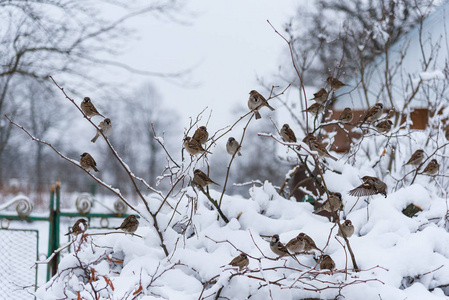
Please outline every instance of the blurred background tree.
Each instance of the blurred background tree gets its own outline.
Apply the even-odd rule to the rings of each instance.
[[[83,127],[78,128],[73,116],[79,117],[67,101],[61,101],[62,96],[48,77],[53,76],[72,95],[84,97],[83,90],[97,91],[101,89],[106,97],[113,95],[122,99],[119,89],[123,90],[127,83],[119,87],[110,84],[93,73],[95,68],[113,68],[124,71],[150,76],[179,76],[180,74],[164,74],[135,68],[117,61],[114,57],[119,54],[133,34],[133,29],[127,27],[126,22],[140,15],[147,14],[157,17],[165,17],[171,21],[177,21],[177,16],[181,16],[183,5],[177,0],[165,0],[149,3],[140,2],[124,3],[110,0],[100,2],[80,0],[49,0],[37,1],[15,0],[0,0],[0,112],[23,122],[36,136],[44,139],[48,138],[64,152],[72,154],[75,159],[79,157],[77,140],[75,136],[64,137],[69,130],[83,131]],[[45,155],[46,151],[40,144],[25,144],[22,135],[11,136],[11,125],[2,118],[0,122],[0,190],[6,188],[11,177],[34,183],[27,188],[37,191],[48,188],[48,184],[64,175],[65,164],[59,162],[57,157]],[[76,179],[68,177],[74,188],[88,185],[88,178]],[[96,106],[105,116],[114,110],[114,101],[107,106]],[[142,127],[148,125],[152,116],[147,115],[144,122],[138,124]],[[147,101],[137,96],[134,106],[139,105],[137,100]],[[146,144],[151,143],[146,133]]]

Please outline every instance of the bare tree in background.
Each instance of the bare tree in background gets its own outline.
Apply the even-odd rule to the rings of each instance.
[[[154,137],[153,126],[158,136],[164,135],[165,146],[171,148],[175,135],[181,131],[176,112],[165,107],[161,101],[161,97],[156,88],[151,83],[147,83],[137,89],[135,93],[126,99],[112,100],[115,104],[116,109],[112,112],[113,128],[113,133],[110,138],[119,152],[123,153],[123,157],[129,162],[131,168],[137,171],[140,176],[153,186],[155,185],[157,176],[161,174],[166,163],[165,156],[161,147]],[[127,175],[118,163],[105,166],[114,178],[113,180],[114,184],[123,188],[121,185]],[[105,148],[104,155],[109,156],[111,155],[109,150]],[[109,157],[106,161],[111,161]]]
[[[170,74],[139,70],[114,60],[113,56],[121,50],[132,32],[126,28],[126,21],[139,15],[150,14],[176,21],[183,6],[178,0],[163,0],[148,4],[136,2],[125,3],[108,0],[99,2],[78,0],[43,1],[9,0],[0,0],[0,113],[18,117],[28,111],[21,108],[24,102],[30,102],[28,108],[33,116],[38,116],[33,112],[38,105],[36,95],[30,96],[23,91],[25,83],[42,91],[48,89],[51,84],[49,74],[58,77],[61,82],[70,81],[74,94],[77,88],[88,85],[97,89],[105,85],[102,80],[91,75],[91,69],[96,66],[107,66],[150,76],[177,77],[183,74]],[[11,125],[3,122],[0,126],[0,166],[12,158],[6,155],[5,148],[10,147],[12,151],[19,145],[9,145]],[[34,118],[32,127],[38,134],[43,129],[48,130],[53,124],[53,117],[50,123],[40,124],[38,118]],[[5,174],[0,171],[0,187],[4,184]],[[111,18],[108,9],[114,12],[117,17]],[[36,162],[39,174],[39,162]]]
[[[286,24],[285,29],[293,46],[295,59],[306,84],[321,86],[331,71],[336,78],[344,73],[352,76],[358,68],[357,64],[361,59],[369,64],[375,56],[382,53],[420,21],[426,17],[435,7],[435,1],[428,0],[424,1],[404,0],[399,1],[389,0],[377,0],[371,1],[357,0],[351,1],[329,0],[318,0],[311,6],[309,2],[307,7],[300,6],[296,15]],[[281,69],[281,76],[299,86],[299,82],[291,69]],[[363,47],[363,57],[358,58],[356,49]],[[385,44],[384,38],[389,39]]]

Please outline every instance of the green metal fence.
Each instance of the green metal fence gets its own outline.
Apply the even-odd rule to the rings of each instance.
[[[67,232],[65,228],[61,229],[61,219],[85,217],[89,221],[94,218],[101,218],[102,228],[109,228],[109,218],[124,218],[128,216],[125,212],[127,208],[125,204],[119,200],[114,203],[114,208],[112,209],[99,202],[95,202],[93,197],[89,194],[84,193],[79,195],[76,202],[77,212],[69,211],[61,211],[61,192],[60,183],[56,181],[56,184],[51,186],[49,211],[48,215],[41,216],[32,214],[32,204],[27,197],[20,197],[0,206],[0,211],[16,203],[16,214],[9,212],[0,214],[0,224],[2,228],[0,232],[0,299],[28,299],[35,297],[23,288],[28,286],[28,290],[34,291],[37,284],[38,268],[34,264],[39,258],[39,231],[32,227],[38,221],[44,221],[49,223],[48,235],[47,258],[61,246],[60,241],[61,235]],[[47,281],[56,274],[60,252],[47,264],[46,277]],[[94,203],[97,203],[105,208],[110,213],[91,213],[91,209]],[[1,298],[10,290],[14,291],[14,297]],[[29,283],[30,273],[34,276],[33,282]],[[18,228],[13,228],[10,221],[14,221]],[[19,290],[23,297],[15,296]],[[13,264],[16,260],[20,260],[21,264]]]

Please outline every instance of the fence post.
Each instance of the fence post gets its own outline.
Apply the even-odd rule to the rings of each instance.
[[[49,226],[48,247],[48,253],[47,257],[50,257],[54,250],[53,247],[54,226],[54,206],[55,190],[55,186],[53,183],[51,186],[50,198],[49,217]],[[47,282],[49,281],[53,273],[53,263],[49,263],[47,266]]]

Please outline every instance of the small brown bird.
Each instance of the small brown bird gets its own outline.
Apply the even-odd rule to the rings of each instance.
[[[423,160],[424,158],[424,151],[421,149],[419,149],[414,152],[411,157],[408,161],[408,162],[404,164],[404,166],[406,165],[419,166]]]
[[[375,126],[379,133],[387,133],[391,130],[393,123],[391,120],[385,120],[381,122],[380,122],[377,124]]]
[[[71,234],[76,235],[83,233],[87,230],[87,222],[86,220],[81,218],[77,220],[71,229],[67,234],[65,234],[66,236]]]
[[[282,138],[285,142],[292,143],[296,143],[297,141],[295,134],[288,124],[284,124],[280,131],[280,134]]]
[[[309,146],[310,150],[315,151],[317,152],[319,157],[328,157],[336,161],[337,161],[337,158],[329,154],[329,153],[326,149],[323,144],[322,145],[314,135],[310,133],[303,139],[303,142],[307,144]]]
[[[423,171],[423,174],[434,175],[438,173],[440,165],[439,164],[436,159],[432,159],[429,163],[425,168]]]
[[[327,100],[329,93],[329,92],[325,90],[327,89],[321,88],[319,91],[313,94],[314,96],[314,98],[309,99],[311,100],[315,100],[317,103],[322,104]]]
[[[190,137],[185,137],[184,142],[184,147],[189,154],[194,155],[195,155],[206,152],[210,154],[212,154],[212,153],[204,149],[200,143],[196,140],[195,140]]]
[[[345,222],[341,225],[342,230],[338,229],[338,231],[337,235],[339,236],[343,236],[342,231],[346,236],[348,238],[349,238],[353,235],[354,231],[354,227],[351,221],[349,220],[345,220]]]
[[[120,229],[126,232],[127,233],[134,233],[137,229],[139,225],[139,222],[136,216],[134,215],[129,215],[122,223],[119,227],[115,228],[116,230],[119,229]]]
[[[249,260],[246,254],[245,253],[241,253],[241,254],[233,259],[229,264],[229,265],[239,267],[239,270],[242,270],[243,268],[248,266],[249,262]]]
[[[370,196],[378,194],[382,194],[386,199],[387,195],[387,185],[379,179],[375,177],[367,176],[365,176],[361,179],[363,180],[363,184],[357,187],[350,191],[349,190],[349,195],[357,197],[361,197]]]
[[[306,110],[303,110],[303,112],[307,112],[310,113],[315,116],[323,112],[324,110],[324,105],[320,104],[316,102],[316,103],[311,104]]]
[[[330,198],[325,201],[322,206],[317,209],[316,212],[325,211],[330,212],[332,213],[341,209],[342,203],[342,196],[339,192],[331,194]]]
[[[306,251],[307,252],[315,249],[316,250],[321,251],[316,245],[312,238],[306,234],[302,232],[297,236],[297,239],[304,242],[304,251]]]
[[[208,139],[209,135],[208,131],[207,133],[207,128],[204,126],[199,126],[201,127],[197,128],[192,138],[192,139],[197,141],[201,144],[205,144]]]
[[[91,101],[92,100],[88,97],[85,97],[81,103],[81,109],[87,117],[92,118],[90,117],[96,116],[98,115],[103,117],[104,119],[105,117],[99,113]]]
[[[339,117],[339,122],[344,123],[350,123],[353,119],[353,113],[351,109],[352,108],[346,107],[342,112]]]
[[[286,248],[291,252],[295,254],[300,253],[304,251],[305,245],[304,238],[298,235],[298,236],[292,239],[286,244]]]
[[[335,263],[332,258],[328,255],[323,255],[320,259],[320,270],[328,269],[329,270],[334,270],[336,266]]]
[[[85,152],[81,155],[80,164],[86,171],[94,170],[95,172],[99,172],[99,171],[96,166],[96,163],[92,156],[89,153]]]
[[[195,185],[203,187],[203,188],[210,184],[220,185],[210,179],[204,172],[199,169],[195,169],[194,172],[194,176],[192,181]]]
[[[270,248],[276,255],[281,256],[289,255],[289,253],[287,249],[283,244],[284,243],[280,242],[279,235],[275,234],[274,236],[273,234],[270,244]]]
[[[107,118],[100,122],[100,123],[98,126],[100,129],[100,131],[98,130],[95,136],[91,141],[91,142],[95,143],[98,138],[101,135],[100,132],[101,131],[106,137],[109,134],[112,128],[111,121],[109,118]]]
[[[347,86],[347,84],[345,84],[340,81],[336,78],[332,77],[328,77],[326,81],[334,91],[336,91],[340,89],[345,86]]]
[[[236,138],[230,137],[226,145],[226,149],[228,153],[228,154],[233,155],[237,152],[238,157],[243,155],[240,152],[241,147],[240,147],[239,143],[234,139]]]
[[[376,103],[376,104],[367,110],[362,117],[362,122],[360,126],[364,124],[366,122],[372,122],[380,118],[380,117],[383,113],[383,104],[381,103]]]
[[[259,111],[260,107],[267,106],[270,110],[274,111],[275,109],[268,104],[268,102],[261,94],[254,90],[250,91],[250,96],[248,101],[248,105],[249,109],[255,113],[256,120],[261,118]]]

